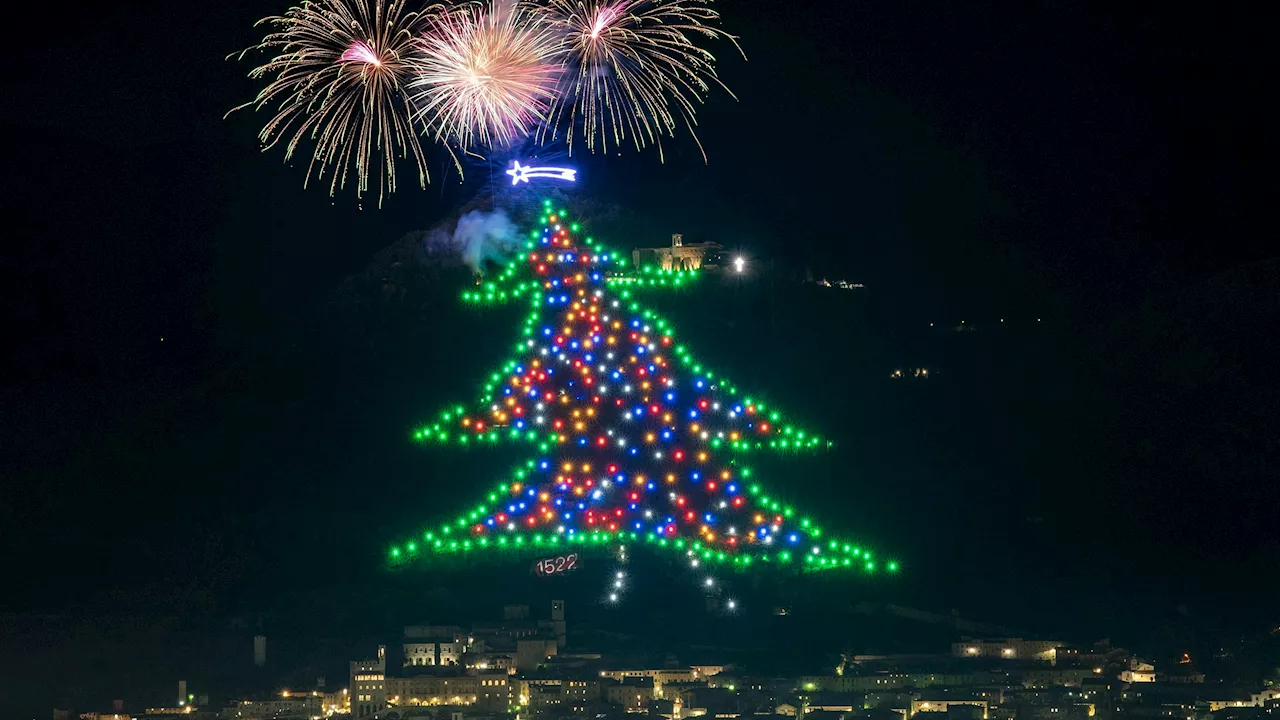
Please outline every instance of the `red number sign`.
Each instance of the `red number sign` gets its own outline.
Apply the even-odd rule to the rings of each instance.
[[[552,576],[567,573],[577,569],[579,557],[578,553],[570,553],[572,554],[558,556],[539,560],[534,565],[534,572],[539,575],[544,576]]]

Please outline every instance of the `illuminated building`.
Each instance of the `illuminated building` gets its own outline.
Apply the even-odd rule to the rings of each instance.
[[[474,706],[480,710],[505,713],[511,701],[511,691],[510,678],[506,672],[483,672],[475,674],[421,675],[406,677],[387,677],[385,683],[387,704],[399,706],[428,706],[457,705]]]
[[[952,708],[964,709],[973,708],[973,716],[982,720],[986,720],[988,716],[988,704],[986,700],[976,699],[943,699],[939,700],[912,700],[909,717],[913,717],[920,713],[946,713],[950,716],[954,715]]]
[[[967,658],[998,658],[1008,660],[1025,660],[1056,663],[1056,650],[1065,644],[1059,641],[1048,641],[1026,640],[1019,638],[1011,638],[987,640],[965,638],[960,641],[952,644],[952,656]]]
[[[633,251],[633,259],[635,266],[652,265],[668,271],[675,270],[696,270],[701,268],[710,255],[716,254],[723,250],[723,246],[713,242],[684,244],[682,233],[672,234],[671,246],[666,248],[640,248]]]
[[[379,646],[376,658],[349,662],[350,672],[349,693],[352,716],[359,717],[377,712],[386,706],[386,657],[385,646]]]

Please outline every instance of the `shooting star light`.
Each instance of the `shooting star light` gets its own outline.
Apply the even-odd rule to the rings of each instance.
[[[576,169],[568,168],[523,166],[519,161],[515,161],[513,167],[505,172],[512,177],[512,186],[516,185],[522,182],[528,183],[531,178],[543,178],[564,180],[570,182],[576,182]]]

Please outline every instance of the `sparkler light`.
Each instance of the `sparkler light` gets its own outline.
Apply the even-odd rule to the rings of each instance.
[[[504,172],[512,177],[512,186],[522,182],[528,183],[530,178],[545,178],[563,180],[576,183],[576,169],[568,168],[522,166],[517,159],[512,167]]]
[[[331,195],[353,175],[358,197],[370,191],[371,175],[380,199],[397,187],[396,159],[411,158],[417,167],[419,184],[424,187],[428,180],[427,162],[402,89],[410,74],[408,60],[425,19],[440,11],[437,5],[420,12],[407,11],[404,0],[311,0],[260,22],[272,28],[261,43],[237,55],[242,58],[249,50],[265,50],[275,55],[249,73],[253,79],[270,78],[255,100],[231,110],[273,108],[275,112],[258,135],[265,149],[283,143],[287,162],[305,140],[314,143],[306,178],[328,176]]]
[[[711,0],[543,0],[544,21],[559,34],[565,56],[566,72],[552,107],[551,122],[543,128],[543,135],[556,139],[562,132],[571,152],[576,138],[580,138],[589,150],[606,152],[627,142],[639,149],[656,144],[661,152],[661,137],[673,137],[681,124],[698,140],[694,131],[696,106],[703,103],[713,84],[725,89],[715,71],[715,56],[694,44],[694,38],[730,40],[737,48],[736,38],[715,27],[720,15],[709,7]]]
[[[419,41],[410,97],[424,123],[437,139],[453,143],[462,148],[507,146],[531,134],[546,119],[560,73],[556,41],[546,25],[538,22],[530,7],[515,0],[492,0],[491,6],[469,5],[433,16],[429,30]]]

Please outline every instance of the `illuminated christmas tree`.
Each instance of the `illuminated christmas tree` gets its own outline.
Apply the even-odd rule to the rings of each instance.
[[[526,251],[479,291],[463,295],[470,302],[527,301],[532,307],[512,357],[491,378],[478,405],[445,411],[438,422],[415,433],[418,440],[488,446],[504,442],[526,443],[535,452],[475,506],[450,522],[389,550],[393,563],[440,553],[473,553],[481,551],[561,553],[595,546],[642,545],[677,552],[693,565],[718,564],[740,568],[779,565],[811,570],[846,568],[864,572],[897,571],[897,563],[877,561],[869,550],[825,533],[814,521],[774,498],[738,459],[755,450],[794,452],[827,447],[823,440],[788,423],[776,410],[739,393],[731,383],[700,365],[677,340],[670,325],[635,300],[633,290],[654,286],[679,286],[692,278],[690,272],[626,271],[624,258],[579,233],[580,227],[544,200],[541,227],[531,233]]]

